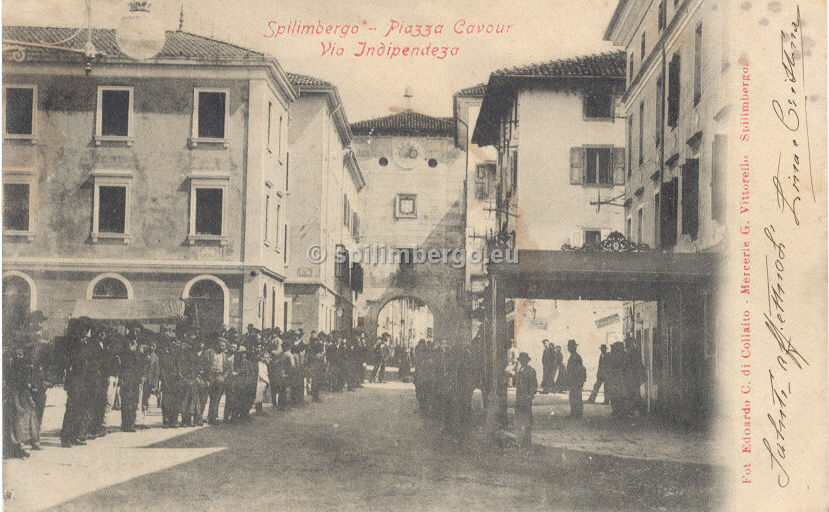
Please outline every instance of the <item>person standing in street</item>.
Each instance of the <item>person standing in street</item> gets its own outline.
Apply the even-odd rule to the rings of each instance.
[[[605,405],[609,404],[607,389],[605,383],[608,366],[608,359],[609,355],[607,351],[607,345],[603,344],[600,347],[601,354],[599,360],[596,381],[590,395],[586,403],[595,403],[596,398],[602,386],[605,385],[605,398],[603,404]]]
[[[218,411],[219,405],[222,395],[225,391],[225,383],[228,376],[233,370],[232,360],[226,352],[227,341],[224,337],[219,337],[217,342],[216,349],[211,349],[207,350],[209,362],[207,377],[207,383],[209,406],[208,404],[207,420],[208,424],[216,424],[218,420]]]
[[[556,358],[555,349],[548,339],[544,339],[542,342],[544,347],[542,358],[542,363],[543,375],[541,385],[543,395],[554,391],[555,381],[555,375],[557,359]]]
[[[515,379],[516,383],[516,397],[515,414],[519,445],[524,448],[528,448],[531,444],[531,432],[533,420],[532,407],[532,403],[538,387],[537,377],[535,369],[527,364],[531,359],[527,352],[521,352],[517,359],[519,366]]]
[[[135,432],[136,420],[136,411],[139,406],[141,381],[144,368],[141,354],[139,354],[137,342],[134,338],[127,342],[127,350],[121,355],[118,379],[121,396],[121,430],[124,432]]]
[[[567,349],[570,354],[567,364],[566,373],[566,380],[569,391],[570,415],[571,418],[581,418],[583,414],[582,389],[586,378],[586,370],[583,364],[581,356],[577,352],[577,343],[573,338],[568,341]]]
[[[376,362],[370,377],[369,382],[374,382],[376,381],[383,384],[385,372],[386,360],[390,349],[388,345],[388,341],[390,337],[389,333],[384,333],[378,341],[374,348]]]

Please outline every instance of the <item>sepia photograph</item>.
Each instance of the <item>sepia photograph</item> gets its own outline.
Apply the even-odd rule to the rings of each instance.
[[[827,431],[826,110],[826,6],[710,0],[324,2],[185,0],[5,0],[2,15],[2,331],[3,508],[10,511],[305,510],[817,511],[829,508]]]

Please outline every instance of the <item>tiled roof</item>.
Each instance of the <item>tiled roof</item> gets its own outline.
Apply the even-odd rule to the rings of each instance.
[[[501,69],[491,73],[471,141],[480,145],[490,145],[496,143],[498,139],[500,117],[506,113],[520,85],[528,82],[554,90],[574,91],[596,89],[623,92],[626,74],[626,54],[622,51],[611,51],[602,53],[553,60],[545,62]]]
[[[477,85],[465,88],[460,90],[455,93],[456,96],[462,96],[483,97],[486,91],[487,85],[486,83],[482,83]]]
[[[303,86],[310,87],[334,87],[331,83],[314,77],[287,72],[286,74],[288,79],[292,86],[299,87]]]
[[[429,136],[441,136],[450,137],[454,136],[455,126],[454,119],[450,117],[434,117],[409,110],[383,117],[352,123],[351,128],[354,135],[406,135]]]
[[[492,73],[493,76],[528,76],[551,77],[604,77],[613,78],[625,76],[626,56],[624,51],[612,51],[597,54],[561,59],[538,63],[501,69]]]
[[[262,59],[266,57],[263,53],[244,48],[230,43],[182,31],[167,31],[165,43],[162,50],[157,57],[168,59],[223,60],[254,59]],[[87,39],[86,29],[63,27],[3,26],[3,43],[12,43],[18,41],[30,43],[55,44],[79,50],[83,49]],[[92,30],[92,41],[96,49],[102,54],[99,59],[105,61],[131,60],[128,56],[120,52],[116,39],[116,30],[96,28]],[[55,62],[70,61],[82,61],[83,55],[56,49],[25,47],[26,60]]]

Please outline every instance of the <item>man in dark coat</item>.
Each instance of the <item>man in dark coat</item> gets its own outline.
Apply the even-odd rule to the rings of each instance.
[[[25,443],[30,443],[33,449],[40,450],[40,433],[36,416],[35,403],[32,396],[32,365],[23,348],[19,347],[13,350],[13,357],[7,359],[3,373],[3,423],[4,457],[25,458],[30,455],[21,447]]]
[[[554,391],[555,383],[555,375],[557,363],[555,348],[547,338],[542,341],[544,348],[542,356],[542,362],[543,376],[541,384],[542,389],[542,393],[546,394]]]
[[[535,369],[527,364],[532,358],[525,352],[521,352],[518,357],[519,369],[516,375],[516,395],[515,414],[516,424],[518,431],[518,441],[521,446],[527,448],[531,445],[531,432],[533,420],[532,403],[538,387],[537,376]]]
[[[567,385],[569,391],[570,413],[570,418],[581,418],[583,415],[583,409],[582,392],[584,383],[586,379],[586,370],[583,365],[581,356],[577,352],[577,344],[575,340],[571,339],[568,343],[567,347],[570,354],[567,365],[566,373]]]
[[[87,418],[88,397],[86,395],[86,363],[87,345],[89,341],[90,329],[86,317],[71,320],[67,329],[67,335],[59,339],[56,353],[58,361],[58,371],[65,372],[64,387],[67,397],[60,437],[62,447],[70,448],[75,445],[85,445]]]
[[[609,355],[607,351],[607,345],[603,344],[600,347],[601,354],[599,360],[596,380],[589,398],[588,398],[587,403],[595,403],[596,398],[602,386],[605,385],[605,399],[603,403],[606,405],[609,404],[609,400],[607,390],[605,383],[607,375]]]
[[[121,364],[120,364],[118,377],[121,397],[121,430],[125,432],[135,432],[136,412],[141,398],[139,395],[144,367],[144,363],[142,355],[138,351],[137,341],[133,339],[128,341],[127,347],[120,357]]]

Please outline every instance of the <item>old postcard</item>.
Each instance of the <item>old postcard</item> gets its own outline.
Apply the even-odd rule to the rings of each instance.
[[[827,389],[827,16],[825,2],[716,0],[446,1],[5,0],[2,32],[2,330],[3,506],[5,510],[500,511],[829,511],[829,393]]]

